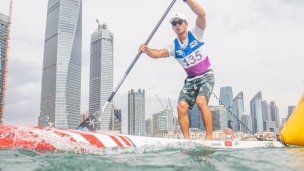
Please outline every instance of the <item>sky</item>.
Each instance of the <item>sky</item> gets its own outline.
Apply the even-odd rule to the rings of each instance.
[[[218,0],[209,1],[201,0],[195,1],[205,9],[207,16],[207,25],[204,35],[204,40],[215,77],[215,86],[213,92],[219,97],[220,87],[231,86],[234,98],[240,91],[244,91],[244,100],[246,111],[250,114],[250,101],[260,90],[262,93],[262,100],[275,101],[281,118],[287,117],[288,106],[296,106],[304,91],[304,66],[304,12],[304,0],[232,0],[228,1]],[[42,69],[47,8],[47,0],[14,0],[13,9],[7,81],[7,89],[5,107],[5,124],[30,126],[37,125],[40,108]],[[101,23],[107,23],[109,29],[114,35],[114,89],[122,78],[138,52],[139,45],[145,42],[171,2],[171,0],[84,0],[82,21],[83,25],[82,46],[81,112],[88,112],[89,90],[90,36],[97,28],[96,18]],[[146,89],[146,119],[163,109],[156,96],[157,95],[164,106],[169,105],[169,98],[176,115],[177,100],[186,75],[183,69],[173,57],[161,59],[153,59],[144,54],[142,54],[114,97],[114,105],[122,110],[123,133],[127,133],[127,95],[130,90]],[[177,0],[172,8],[148,44],[149,47],[159,49],[174,40],[176,36],[169,22],[170,18],[177,12],[182,12],[186,15],[190,29],[194,27],[196,16],[182,0]],[[0,0],[0,12],[9,15],[9,0]],[[218,105],[218,101],[212,96],[209,105]]]

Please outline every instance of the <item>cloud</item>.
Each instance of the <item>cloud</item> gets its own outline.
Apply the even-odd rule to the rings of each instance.
[[[7,85],[6,101],[5,110],[5,123],[9,123],[12,124],[16,123],[21,124],[21,123],[28,124],[32,124],[37,125],[38,121],[37,118],[40,112],[40,101],[41,79],[41,67],[39,64],[14,58],[8,62],[10,62],[10,66],[8,74]],[[22,119],[22,122],[18,121]]]

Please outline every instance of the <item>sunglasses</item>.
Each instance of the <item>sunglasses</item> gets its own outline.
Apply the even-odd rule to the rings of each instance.
[[[181,20],[173,21],[171,22],[172,26],[176,26],[177,24],[181,25],[185,22],[187,21],[185,20],[179,19]]]

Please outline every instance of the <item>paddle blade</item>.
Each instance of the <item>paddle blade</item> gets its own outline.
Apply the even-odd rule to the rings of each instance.
[[[96,131],[97,128],[100,122],[98,117],[94,115],[90,115],[87,119],[82,122],[77,128],[77,130],[92,131]]]

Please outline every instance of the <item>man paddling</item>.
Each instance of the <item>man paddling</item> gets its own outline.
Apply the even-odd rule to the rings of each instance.
[[[185,15],[181,13],[177,13],[171,18],[170,23],[172,24],[172,28],[178,37],[175,40],[162,49],[152,49],[143,44],[139,47],[139,51],[145,53],[152,58],[160,58],[174,56],[187,73],[184,86],[180,93],[177,107],[179,122],[185,139],[190,139],[189,128],[190,126],[187,114],[187,110],[192,108],[195,103],[196,103],[201,113],[203,122],[206,130],[206,140],[212,140],[212,115],[207,105],[214,86],[214,78],[212,70],[210,69],[210,65],[203,40],[203,35],[206,25],[206,14],[203,8],[198,5],[194,0],[183,0],[197,16],[195,26],[191,31],[187,31],[188,23]]]

